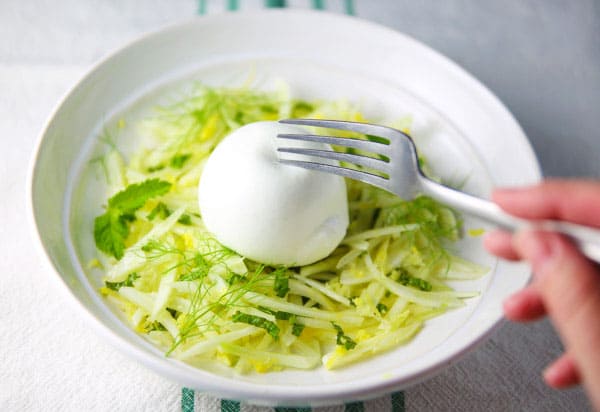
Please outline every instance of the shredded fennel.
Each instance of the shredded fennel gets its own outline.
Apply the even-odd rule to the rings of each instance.
[[[277,371],[287,368],[310,369],[322,365],[330,370],[363,360],[408,342],[420,330],[428,319],[465,304],[463,300],[478,294],[453,291],[445,282],[450,279],[474,279],[486,273],[486,269],[449,253],[445,245],[459,238],[461,223],[454,211],[424,196],[405,202],[386,192],[356,181],[347,181],[351,223],[346,238],[327,259],[302,267],[272,267],[248,260],[219,244],[204,228],[197,204],[197,188],[205,161],[221,139],[234,129],[251,122],[291,117],[334,118],[343,120],[366,121],[360,113],[348,104],[337,102],[308,102],[291,99],[285,92],[264,93],[246,89],[219,89],[196,85],[191,93],[169,106],[159,108],[156,114],[141,125],[143,138],[138,150],[127,160],[112,144],[102,162],[108,182],[107,212],[96,221],[96,238],[99,254],[93,266],[102,265],[104,286],[100,291],[125,317],[134,329],[165,350],[168,355],[192,364],[218,360],[241,373]],[[404,118],[392,126],[410,132],[410,118]],[[144,187],[154,187],[154,193],[138,193]]]

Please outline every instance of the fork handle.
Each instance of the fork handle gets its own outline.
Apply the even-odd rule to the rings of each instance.
[[[447,205],[463,212],[480,218],[498,226],[503,229],[514,232],[524,229],[532,229],[557,232],[566,236],[577,246],[584,255],[595,262],[600,263],[600,230],[585,226],[556,220],[527,220],[509,215],[494,203],[453,189],[435,182],[423,176],[421,183],[422,189],[425,194]]]

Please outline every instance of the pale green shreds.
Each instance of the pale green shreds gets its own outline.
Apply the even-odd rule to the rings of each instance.
[[[463,300],[478,294],[453,291],[445,282],[449,279],[475,279],[487,270],[450,254],[444,246],[458,239],[461,224],[454,212],[424,196],[407,203],[381,190],[353,181],[347,181],[351,222],[347,237],[327,259],[301,268],[270,267],[251,261],[220,245],[205,229],[197,206],[197,188],[205,161],[220,140],[237,127],[256,121],[293,117],[331,118],[366,121],[358,111],[345,102],[308,102],[291,99],[284,90],[267,93],[246,89],[217,89],[196,85],[190,93],[171,105],[160,108],[140,126],[139,148],[127,160],[112,145],[102,162],[108,182],[105,213],[97,217],[93,228],[99,254],[95,263],[104,272],[102,294],[121,311],[134,329],[174,357],[198,365],[217,360],[241,373],[274,371],[287,368],[310,369],[322,365],[331,370],[407,343],[430,318],[465,304]],[[411,132],[409,116],[389,125]]]

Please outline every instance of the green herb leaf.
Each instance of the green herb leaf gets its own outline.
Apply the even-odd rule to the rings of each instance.
[[[258,306],[257,309],[265,313],[275,316],[275,314],[278,312],[276,311],[263,306]]]
[[[180,281],[192,281],[205,278],[207,275],[211,267],[211,265],[202,254],[196,253],[188,262],[185,267],[190,269],[187,273],[183,273],[179,278]]]
[[[285,297],[289,290],[289,276],[285,273],[287,269],[283,268],[279,268],[275,272],[274,286],[273,287],[275,292],[278,297]]]
[[[233,322],[237,322],[246,323],[264,329],[276,340],[278,339],[280,330],[278,326],[273,322],[261,317],[244,313],[237,311],[232,318]]]
[[[141,250],[145,252],[149,252],[153,250],[154,248],[153,242],[150,242],[141,247]]]
[[[178,224],[179,223],[183,225],[190,226],[192,223],[191,216],[187,214],[183,214],[178,220]]]
[[[370,140],[368,141],[379,143],[387,145],[390,144],[390,140],[389,139],[378,136],[370,135],[366,135],[367,140]]]
[[[110,198],[108,202],[108,209],[117,209],[123,213],[127,212],[132,213],[143,206],[147,200],[164,194],[168,192],[171,186],[168,182],[157,179],[148,179],[143,182],[127,186],[127,188]]]
[[[262,311],[275,317],[276,319],[281,320],[287,320],[294,319],[295,315],[292,314],[288,312],[282,311],[276,311],[263,306],[259,306],[256,308]]]
[[[263,306],[258,306],[258,309],[264,312],[273,316],[278,320],[285,320],[289,321],[292,326],[292,335],[299,337],[304,329],[305,325],[298,323],[296,315],[288,312],[282,311],[277,311],[267,308]]]
[[[164,165],[160,164],[153,166],[147,168],[147,170],[150,174],[151,173],[164,169]]]
[[[125,246],[125,240],[129,234],[129,228],[127,223],[135,220],[135,211],[143,206],[148,199],[165,194],[170,188],[172,184],[156,179],[150,179],[138,184],[132,184],[109,199],[107,209],[105,213],[97,217],[94,222],[94,237],[96,245],[98,249],[119,259],[123,257]]]
[[[337,345],[339,345],[344,346],[346,350],[350,350],[354,348],[356,346],[356,342],[351,338],[349,336],[345,335],[343,329],[338,325],[333,322],[332,323],[332,324],[334,328],[337,332],[337,336],[336,341]]]
[[[411,276],[407,273],[403,271],[398,278],[398,282],[404,285],[419,289],[423,291],[432,291],[432,284],[429,282],[423,279]]]
[[[181,169],[187,161],[191,158],[191,154],[178,154],[180,155],[176,155],[171,159],[170,164],[171,167],[177,169]]]
[[[157,216],[164,220],[165,219],[169,216],[170,216],[171,212],[168,208],[163,202],[159,202],[152,210],[147,216],[147,220],[151,221]]]
[[[159,321],[155,321],[145,327],[145,331],[147,332],[156,331],[166,331],[166,329]]]
[[[298,323],[293,323],[292,330],[292,334],[295,336],[299,337],[303,331],[306,325]]]
[[[296,316],[288,312],[282,311],[277,311],[274,315],[276,319],[281,320],[293,320],[295,317]]]
[[[131,272],[128,276],[126,280],[121,282],[111,282],[105,281],[105,283],[106,287],[112,290],[117,291],[122,287],[124,286],[129,287],[133,287],[134,285],[135,280],[137,280],[140,276],[135,272]]]
[[[389,310],[387,306],[388,305],[386,305],[382,303],[378,303],[376,306],[376,308],[380,314],[385,315],[388,311]]]
[[[265,113],[274,114],[278,113],[278,109],[275,107],[271,105],[261,105],[260,109]]]
[[[309,114],[315,110],[314,106],[311,104],[307,102],[303,101],[298,101],[294,103],[292,110],[292,117],[305,117]]]
[[[118,212],[112,211],[107,211],[106,213],[96,218],[94,222],[94,236],[96,245],[101,251],[114,256],[118,259],[121,259],[124,253],[125,244],[123,240],[127,237],[129,230],[125,220]]]

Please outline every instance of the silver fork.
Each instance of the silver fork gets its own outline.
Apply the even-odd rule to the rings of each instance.
[[[280,121],[280,123],[327,128],[355,132],[379,138],[371,140],[304,134],[279,134],[277,138],[316,142],[351,148],[379,155],[375,157],[317,149],[290,147],[279,147],[279,152],[345,162],[368,168],[381,173],[381,175],[362,170],[357,170],[335,165],[303,160],[279,159],[281,163],[343,176],[373,185],[395,194],[408,201],[420,194],[424,194],[465,213],[476,216],[509,231],[531,228],[558,232],[570,238],[588,258],[600,263],[600,230],[571,223],[551,220],[527,220],[515,217],[504,212],[494,203],[459,191],[435,182],[424,175],[419,165],[416,147],[409,136],[395,129],[379,125],[333,120],[289,119]]]

